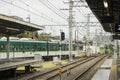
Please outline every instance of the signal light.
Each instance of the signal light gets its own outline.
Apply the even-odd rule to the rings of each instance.
[[[63,32],[61,32],[61,41],[65,39],[65,33]]]

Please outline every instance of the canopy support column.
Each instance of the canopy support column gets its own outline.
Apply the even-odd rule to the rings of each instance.
[[[7,38],[7,59],[9,59],[9,55],[10,49],[10,40],[8,35]]]

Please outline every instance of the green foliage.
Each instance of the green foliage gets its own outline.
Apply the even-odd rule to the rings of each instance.
[[[112,53],[113,51],[111,49],[107,49],[108,53]]]
[[[104,46],[106,50],[110,53],[112,53],[114,51],[114,47],[113,49],[114,45],[112,44],[105,44],[105,46]]]
[[[51,35],[46,33],[40,33],[42,34],[38,34],[38,40],[43,41],[50,41],[51,39]]]
[[[93,41],[89,41],[89,44],[92,45],[93,45]]]
[[[110,50],[113,51],[114,51],[114,47],[113,49],[114,45],[112,44],[110,44],[109,47]]]
[[[105,49],[104,48],[100,48],[100,53],[105,53]]]
[[[105,48],[104,47],[100,47],[100,53],[105,53]]]
[[[32,38],[33,36],[34,35],[30,32],[24,32],[26,33],[22,33],[16,36],[20,38],[26,37],[24,38]]]
[[[14,35],[14,37],[25,38],[33,38],[37,40],[44,41],[50,41],[51,39],[51,34],[43,33],[38,34],[37,32],[33,33],[34,32],[24,32],[26,33],[17,34],[19,35]],[[4,37],[0,35],[0,39],[2,37]]]
[[[4,37],[0,35],[0,38]]]

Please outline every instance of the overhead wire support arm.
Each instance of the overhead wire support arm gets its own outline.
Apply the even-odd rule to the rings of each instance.
[[[92,26],[89,27],[99,27],[100,23],[98,22],[75,22],[76,26],[78,27],[84,27],[88,24]],[[60,25],[52,24],[46,24],[41,26],[69,26],[69,24],[58,24]],[[81,25],[82,26],[80,26],[80,25]]]
[[[74,6],[76,10],[80,12],[78,13],[80,13],[85,17],[84,13],[85,14],[83,11],[83,10],[76,8],[79,7],[89,7],[87,5],[83,6],[85,5],[80,6],[78,5],[81,1],[82,4],[84,2],[85,4],[85,0],[78,0],[80,1],[76,0],[75,2],[75,0],[72,2],[77,3],[73,5],[75,6],[72,5],[73,8]],[[68,4],[66,3],[70,3],[68,2],[63,1],[63,3]]]
[[[72,58],[72,33],[73,21],[73,13],[72,15],[73,11],[73,7],[74,1],[73,0],[69,0],[69,2],[62,2],[65,3],[69,3],[69,9],[66,10],[69,10],[69,16],[68,20],[69,30],[69,61],[70,61],[74,60]],[[65,10],[67,9],[62,9]]]
[[[49,0],[46,0],[54,7],[55,7],[55,9],[59,10],[59,9],[54,6]],[[60,11],[60,14],[61,12],[64,16],[68,16],[66,14]]]

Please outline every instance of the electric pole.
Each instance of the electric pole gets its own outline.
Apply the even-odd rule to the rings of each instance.
[[[73,20],[73,13],[72,15],[73,9],[73,1],[71,0],[69,0],[69,21],[68,19],[69,27],[69,61],[72,61],[72,32],[73,22],[72,18]]]
[[[87,41],[91,40],[90,39],[90,28],[89,24],[90,20],[90,14],[88,12],[87,17]]]

